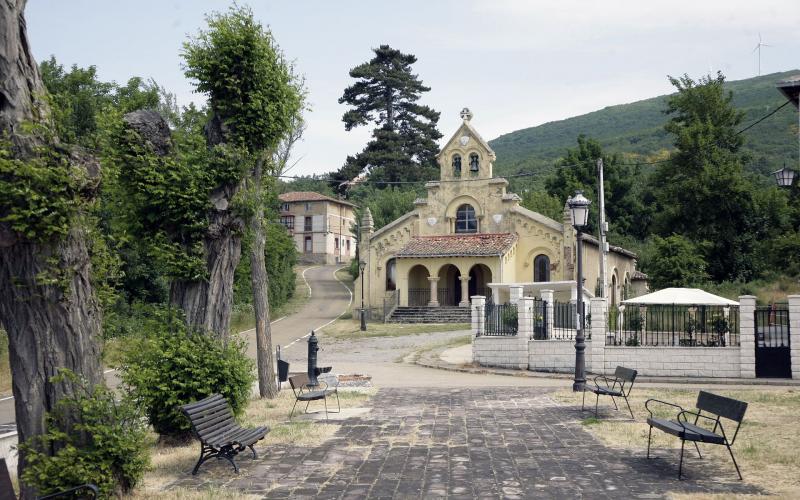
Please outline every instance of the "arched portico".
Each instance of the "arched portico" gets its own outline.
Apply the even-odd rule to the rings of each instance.
[[[484,264],[476,264],[470,269],[469,274],[468,297],[471,297],[475,295],[488,296],[491,292],[488,287],[488,283],[492,282],[492,273],[489,267]]]
[[[439,269],[438,276],[438,290],[437,299],[440,306],[458,306],[462,301],[461,273],[458,267],[452,264],[445,264]]]
[[[408,279],[408,306],[427,306],[431,300],[431,296],[430,274],[426,266],[418,264],[414,266],[409,270]]]

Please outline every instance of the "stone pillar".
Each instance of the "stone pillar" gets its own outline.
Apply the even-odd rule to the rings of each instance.
[[[534,299],[531,297],[522,297],[517,301],[518,323],[518,331],[517,335],[526,340],[532,338],[534,330]],[[525,346],[527,350],[527,343]]]
[[[471,313],[471,322],[473,337],[478,337],[484,333],[485,323],[485,297],[477,295],[470,298],[472,302]]]
[[[428,277],[430,284],[430,299],[428,305],[430,307],[439,307],[438,296],[438,286],[439,276],[435,277]]]
[[[544,339],[548,339],[552,338],[554,322],[554,290],[542,290],[540,295],[542,300],[545,301],[546,321],[544,328]]]
[[[796,379],[800,379],[800,295],[790,295],[788,297],[790,338],[792,378]]]
[[[589,327],[591,330],[591,348],[587,350],[587,370],[591,369],[592,372],[599,374],[606,374],[604,351],[606,341],[608,305],[605,298],[590,298],[589,310],[591,315],[591,324]]]
[[[469,307],[470,303],[470,300],[468,295],[469,291],[468,285],[470,278],[469,276],[460,276],[461,286],[461,300],[458,305],[460,307]]]
[[[739,309],[740,319],[739,323],[740,331],[740,377],[745,378],[755,378],[755,319],[756,297],[749,295],[739,297]]]
[[[523,297],[523,287],[520,285],[511,285],[509,288],[509,295],[510,293],[509,302],[511,304],[518,304],[519,300]]]

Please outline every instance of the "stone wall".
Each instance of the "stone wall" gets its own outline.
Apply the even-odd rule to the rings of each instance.
[[[575,347],[573,341],[539,340],[531,340],[529,343],[528,356],[528,369],[534,371],[566,373],[574,373],[575,369]],[[593,367],[592,345],[592,341],[586,341],[585,359],[587,371],[592,371]]]
[[[741,376],[739,347],[639,347],[605,346],[604,352],[605,362],[605,374],[612,374],[618,365],[637,370],[640,376],[691,377],[726,377],[737,378]]]
[[[505,368],[518,369],[524,370],[528,369],[528,361],[529,355],[527,346],[527,342],[520,342],[519,338],[515,336],[508,336],[488,337],[485,336],[473,338],[473,361],[481,366]]]

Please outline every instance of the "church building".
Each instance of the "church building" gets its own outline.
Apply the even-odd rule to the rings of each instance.
[[[471,124],[472,114],[466,107],[461,113],[462,123],[438,154],[440,180],[426,183],[427,196],[414,201],[414,210],[374,232],[369,210],[363,216],[360,255],[366,269],[357,282],[356,297],[360,297],[360,287],[364,286],[365,307],[374,310],[382,308],[387,301],[399,306],[468,307],[473,295],[492,296],[496,303],[507,301],[511,284],[522,285],[526,296],[538,297],[541,290],[551,290],[565,300],[576,298],[576,231],[570,223],[569,209],[565,209],[563,220],[558,221],[520,206],[521,197],[507,191],[508,180],[493,176],[494,151]],[[636,254],[610,245],[607,257],[609,304],[616,304],[627,290],[644,287],[643,276],[636,271]],[[584,293],[587,298],[594,296],[600,268],[598,240],[584,234]]]

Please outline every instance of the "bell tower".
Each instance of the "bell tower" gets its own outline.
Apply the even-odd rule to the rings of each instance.
[[[492,177],[492,169],[496,156],[493,150],[474,128],[471,123],[474,115],[470,109],[465,107],[459,112],[463,123],[442,149],[437,158],[440,168],[440,179],[449,181],[461,179],[488,179]]]

